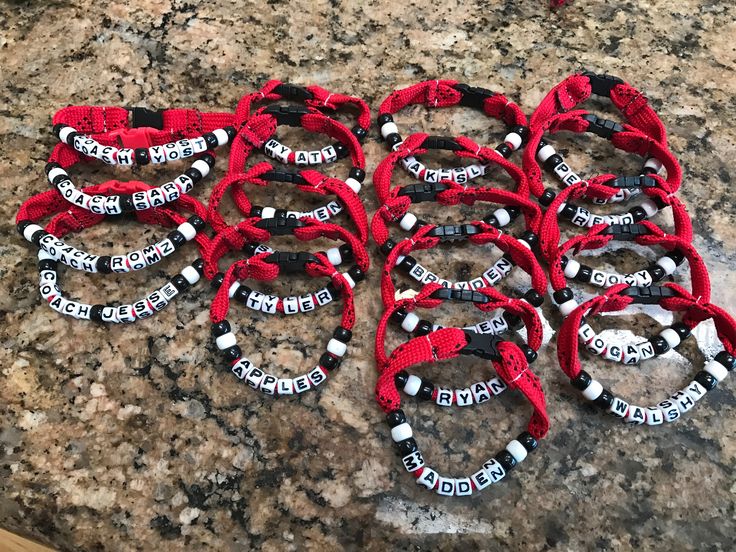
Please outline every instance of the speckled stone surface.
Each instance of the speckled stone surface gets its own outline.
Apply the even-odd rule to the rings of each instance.
[[[274,401],[252,392],[227,373],[209,338],[207,311],[212,292],[202,285],[155,318],[129,327],[103,327],[59,317],[38,298],[34,255],[10,223],[25,196],[46,189],[42,166],[54,142],[49,122],[55,109],[70,103],[232,108],[241,94],[271,77],[323,86],[364,96],[374,108],[391,89],[439,75],[502,91],[529,112],[550,86],[581,66],[618,74],[645,90],[667,125],[672,147],[686,172],[681,194],[694,218],[695,242],[712,271],[714,301],[734,311],[736,222],[733,160],[736,156],[735,8],[725,1],[577,2],[552,15],[541,1],[443,5],[428,9],[417,3],[283,2],[154,2],[7,2],[0,5],[0,210],[0,316],[0,525],[65,550],[193,550],[391,548],[558,550],[734,550],[736,442],[734,381],[726,381],[682,421],[663,427],[623,427],[584,404],[556,366],[553,344],[545,346],[535,367],[547,390],[553,429],[542,445],[507,481],[468,500],[445,499],[416,486],[395,457],[383,416],[373,402],[372,337],[379,311],[376,269],[358,296],[359,323],[350,356],[331,383],[298,399]],[[472,472],[522,428],[529,409],[518,396],[466,411],[441,411],[429,404],[406,405],[430,465],[457,477]],[[233,312],[243,349],[276,373],[311,367],[336,322],[337,308],[330,307],[303,319],[277,320]],[[589,369],[615,391],[647,405],[689,382],[704,354],[693,345],[642,368],[617,367],[587,358]],[[62,270],[66,289],[81,299],[128,300],[176,271],[195,255],[191,249],[144,274],[105,279]],[[404,129],[469,135],[492,145],[501,134],[501,126],[458,108],[441,114],[413,108],[396,117]],[[159,229],[110,222],[73,239],[95,250],[123,251],[161,235]],[[565,137],[559,143],[580,169],[636,167],[638,162],[582,138]],[[482,268],[482,255],[464,248],[425,255],[426,265],[441,267],[458,278]],[[597,322],[632,340],[630,332],[653,331],[668,318],[641,313]],[[425,371],[457,385],[488,372],[479,361],[466,360]],[[110,169],[89,168],[75,173],[80,183],[127,175]],[[371,171],[384,151],[374,132],[365,149]],[[446,321],[477,317],[477,313],[449,309],[436,315]],[[162,183],[172,169],[136,173],[137,178]],[[604,259],[621,269],[641,258],[614,254]],[[708,328],[699,334],[703,351],[713,347]],[[211,178],[193,194],[203,200],[214,182]],[[376,208],[370,184],[363,193],[369,210]],[[543,311],[553,327],[560,321],[548,305]],[[294,205],[307,200],[282,193],[281,199]]]

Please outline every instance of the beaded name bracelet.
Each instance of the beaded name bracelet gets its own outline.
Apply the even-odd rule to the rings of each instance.
[[[278,272],[278,265],[268,261],[269,254],[263,253],[246,260],[237,261],[224,273],[223,281],[211,306],[210,313],[213,334],[217,348],[222,351],[231,366],[232,373],[238,378],[254,389],[273,396],[299,394],[317,387],[328,379],[329,374],[339,366],[347,350],[347,343],[351,340],[355,317],[352,288],[344,276],[335,270],[324,255],[320,253],[314,255],[314,260],[302,264],[303,272],[312,277],[329,277],[332,284],[344,302],[341,323],[335,330],[333,336],[327,343],[326,352],[321,355],[318,365],[307,373],[294,378],[279,378],[260,369],[243,355],[230,324],[226,319],[230,303],[229,290],[236,280],[252,278],[262,280],[275,278]]]
[[[31,197],[21,207],[16,217],[17,230],[26,240],[43,250],[56,260],[77,270],[93,273],[122,273],[144,269],[155,264],[173,253],[186,242],[199,238],[200,233],[205,227],[204,217],[206,212],[199,202],[187,196],[182,196],[179,201],[196,213],[183,222],[164,239],[152,245],[121,255],[100,255],[92,254],[69,245],[63,240],[36,224],[40,219],[66,210],[68,206],[59,192],[54,189]],[[98,197],[107,197],[106,193],[126,193],[144,191],[150,189],[147,184],[135,181],[125,182],[111,181],[103,185],[84,188]],[[90,213],[90,217],[104,217],[105,215]]]
[[[393,92],[384,100],[379,108],[378,125],[382,136],[390,150],[394,150],[402,140],[392,115],[410,105],[423,105],[429,108],[445,107],[458,105],[478,109],[488,116],[502,121],[510,127],[503,143],[496,147],[496,151],[505,158],[510,157],[513,152],[521,147],[528,137],[527,118],[519,107],[502,95],[483,88],[474,87],[451,80],[432,80],[423,82]],[[414,154],[401,159],[402,166],[419,181],[434,182],[448,180],[460,183],[465,183],[485,173],[486,164],[475,164],[468,167],[458,167],[450,169],[428,169]]]
[[[415,338],[395,349],[385,364],[379,367],[380,373],[376,388],[376,398],[379,405],[386,414],[391,436],[399,451],[405,469],[415,477],[418,484],[445,496],[467,496],[501,480],[504,476],[526,458],[529,453],[537,448],[539,440],[545,436],[549,427],[544,394],[538,377],[531,372],[521,350],[512,342],[500,341],[494,336],[481,336],[455,328],[445,328],[421,337]],[[413,431],[401,407],[401,397],[398,390],[397,375],[413,365],[454,359],[463,354],[472,354],[491,361],[497,374],[507,387],[519,389],[534,408],[526,431],[508,443],[504,449],[484,463],[482,468],[468,477],[455,478],[442,476],[427,465],[415,439]],[[399,385],[403,379],[399,376]]]
[[[736,321],[722,309],[694,296],[676,284],[670,283],[659,289],[632,287],[622,284],[612,287],[603,294],[580,305],[564,321],[558,335],[558,359],[563,370],[584,397],[606,411],[630,424],[661,425],[664,421],[672,422],[688,411],[736,367],[736,360],[734,356],[736,340]],[[684,312],[682,322],[663,331],[660,335],[663,352],[680,342],[683,330],[689,332],[701,321],[712,319],[724,349],[705,365],[703,370],[697,373],[689,385],[655,406],[645,407],[636,406],[616,396],[582,369],[578,354],[579,333],[587,328],[582,318],[596,313],[619,311],[634,303],[657,304],[667,310]],[[654,341],[645,347],[656,349]],[[631,347],[621,344],[619,348],[627,350]]]

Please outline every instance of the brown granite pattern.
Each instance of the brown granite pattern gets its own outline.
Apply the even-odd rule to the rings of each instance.
[[[736,440],[734,381],[725,382],[686,418],[664,428],[625,428],[584,405],[556,367],[553,347],[546,346],[535,366],[548,392],[553,429],[539,451],[503,484],[469,500],[442,499],[415,486],[393,453],[386,426],[373,401],[372,329],[379,314],[376,270],[358,295],[359,322],[350,357],[330,385],[296,400],[269,400],[237,384],[224,370],[208,336],[207,308],[212,292],[202,285],[154,319],[125,328],[107,328],[61,318],[39,301],[34,256],[9,223],[22,199],[45,188],[42,165],[53,143],[49,121],[54,110],[69,103],[232,108],[240,95],[273,76],[295,82],[312,82],[363,96],[374,106],[393,88],[440,75],[503,91],[530,111],[550,86],[581,65],[618,74],[645,89],[665,121],[686,175],[682,195],[693,215],[697,244],[712,272],[714,301],[734,311],[736,220],[733,160],[736,156],[735,8],[728,2],[684,0],[613,3],[581,1],[553,14],[540,2],[447,3],[430,9],[418,3],[289,2],[131,2],[7,2],[0,5],[0,148],[1,245],[0,254],[0,525],[66,550],[428,548],[509,549],[733,550]],[[428,405],[406,406],[432,465],[455,476],[472,471],[521,427],[528,408],[511,395],[483,408],[448,414]],[[277,366],[310,366],[335,323],[336,308],[307,318],[273,321],[237,313],[241,341],[254,361]],[[640,401],[652,401],[684,384],[703,354],[692,346],[644,369],[616,368],[590,360],[588,365],[619,392]],[[79,298],[132,298],[184,265],[181,256],[148,273],[105,279],[63,272],[66,286]],[[442,115],[415,109],[402,114],[403,127],[443,132],[445,126],[494,144],[501,128],[461,109]],[[104,225],[77,238],[85,246],[121,251],[161,234],[123,223]],[[468,249],[427,254],[428,266],[444,266],[459,278],[482,267]],[[573,137],[564,146],[579,165],[614,163],[607,148],[581,140]],[[642,313],[634,318],[610,318],[619,331],[654,329],[658,321]],[[119,173],[97,168],[78,172],[79,181],[98,182]],[[373,136],[366,148],[371,170],[384,150]],[[468,376],[433,367],[426,372],[461,384]],[[624,269],[632,257],[612,253],[605,260]],[[161,182],[171,172],[141,172],[142,179]],[[208,180],[194,195],[204,199],[213,182]],[[483,365],[467,361],[471,374],[480,377]],[[366,204],[371,211],[376,205],[367,185]],[[469,314],[458,310],[451,315],[466,320]],[[553,325],[560,321],[545,307]]]

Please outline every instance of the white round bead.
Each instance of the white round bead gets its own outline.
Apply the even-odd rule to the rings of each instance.
[[[360,191],[362,186],[360,182],[359,182],[355,179],[348,177],[345,181],[345,182],[357,195]]]
[[[676,271],[677,265],[674,260],[669,257],[665,256],[657,259],[656,264],[660,266],[664,270],[667,275],[671,275]]]
[[[558,306],[560,313],[565,317],[567,316],[574,310],[578,307],[578,303],[573,299],[572,299],[565,302]]]
[[[228,293],[229,299],[233,297],[240,286],[240,282],[234,282],[230,287],[228,291]]]
[[[715,360],[711,360],[705,365],[704,370],[710,374],[719,382],[720,382],[728,376],[728,370],[719,362]]]
[[[578,273],[580,269],[580,263],[573,259],[569,259],[564,270],[564,275],[568,278],[574,278]]]
[[[178,231],[182,233],[187,241],[191,241],[196,236],[197,232],[195,228],[188,222],[184,222],[178,226]]]
[[[406,213],[402,218],[399,223],[401,228],[406,231],[410,231],[413,227],[417,221],[417,217],[411,213]]]
[[[44,229],[40,226],[36,224],[30,224],[30,225],[26,227],[23,233],[24,238],[28,241],[31,242],[32,237],[34,233],[35,233],[39,230],[43,230]]]
[[[390,121],[383,124],[381,128],[381,135],[385,140],[389,135],[394,133],[398,133],[398,127],[394,122]]]
[[[543,163],[553,155],[556,153],[555,149],[550,145],[544,145],[537,153],[537,159]]]
[[[216,344],[219,350],[225,350],[235,345],[236,345],[236,337],[232,332],[228,332],[216,338]]]
[[[645,199],[639,206],[645,210],[648,219],[649,218],[653,217],[659,210],[656,204],[650,199]]]
[[[522,143],[522,139],[520,135],[514,132],[511,132],[505,136],[504,141],[509,144],[512,150],[518,150]]]
[[[274,218],[276,210],[272,207],[263,207],[261,215],[262,220],[263,219],[267,219]]]
[[[228,140],[228,136],[225,130],[220,128],[213,131],[213,133],[217,139],[218,142],[218,146],[221,146],[227,144]]]
[[[652,158],[647,159],[644,166],[646,168],[650,168],[654,169],[658,174],[660,170],[661,170],[663,166],[662,162],[657,159],[652,157]]]
[[[192,266],[187,266],[181,271],[181,275],[186,279],[188,283],[193,285],[198,282],[200,278],[200,273]]]
[[[74,132],[74,128],[73,128],[69,126],[65,126],[60,130],[59,134],[59,138],[62,142],[67,143],[67,139],[69,135],[73,132]]]
[[[68,173],[63,169],[59,167],[58,168],[54,168],[47,174],[49,182],[53,182],[53,180],[57,177],[61,175],[66,176],[68,176]]]
[[[327,351],[332,354],[338,357],[343,357],[347,350],[347,345],[344,343],[334,338],[331,338],[327,345]]]
[[[349,286],[351,289],[355,288],[356,284],[355,282],[348,272],[346,272],[342,273],[342,275],[347,282]]]
[[[408,423],[404,422],[392,428],[391,429],[391,435],[394,442],[399,442],[412,437],[413,433],[411,427]]]
[[[409,375],[406,383],[403,389],[406,394],[410,396],[416,396],[421,388],[422,379],[414,375]]]
[[[202,178],[206,177],[210,171],[210,167],[203,159],[198,159],[192,164],[192,168],[196,169],[202,174]]]
[[[509,453],[513,456],[517,463],[521,463],[527,456],[528,453],[524,446],[517,440],[512,440],[507,444],[506,449]]]
[[[339,266],[342,262],[342,258],[338,247],[334,247],[326,250],[326,255],[329,262],[334,266]]]
[[[592,401],[596,399],[600,396],[603,391],[603,388],[601,383],[594,379],[592,379],[590,385],[584,390],[582,392],[583,395],[587,400]]]
[[[493,214],[496,218],[498,220],[499,226],[503,227],[510,223],[511,219],[509,212],[506,209],[500,208],[495,210]]]
[[[671,328],[667,328],[658,334],[667,342],[670,348],[674,348],[679,345],[681,341],[679,336],[676,331]]]
[[[405,256],[403,255],[399,255],[396,260],[396,266],[400,265],[401,263],[405,258]]]
[[[404,319],[401,324],[401,326],[406,332],[410,333],[414,331],[417,326],[419,322],[419,318],[414,312],[409,312]]]

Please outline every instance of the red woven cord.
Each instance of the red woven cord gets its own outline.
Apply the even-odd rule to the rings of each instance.
[[[421,82],[402,89],[392,91],[379,107],[379,115],[386,114],[394,114],[401,109],[410,105],[423,105],[427,107],[445,107],[458,105],[462,96],[453,86],[459,82],[452,80],[432,80]]]
[[[370,109],[367,103],[362,99],[358,97],[331,92],[316,85],[310,85],[305,88],[312,93],[314,98],[310,100],[306,100],[306,105],[317,108],[327,108],[335,110],[347,105],[354,105],[359,111],[357,122],[362,129],[368,130],[370,126]]]
[[[240,212],[245,216],[250,216],[251,204],[244,192],[236,195],[235,190],[242,188],[242,184],[246,182],[257,185],[264,186],[268,184],[265,180],[259,179],[261,175],[269,171],[273,170],[273,166],[267,162],[260,162],[244,173],[237,172],[228,174],[214,186],[209,198],[207,208],[208,221],[216,232],[220,232],[228,226],[219,211],[220,202],[229,188],[231,190],[231,194],[236,205]]]
[[[277,126],[275,117],[268,114],[257,114],[248,119],[246,124],[241,127],[232,143],[228,165],[228,174],[240,173],[245,170],[246,162],[253,149],[262,147],[265,143],[276,131]]]
[[[276,79],[267,81],[261,89],[252,93],[244,95],[239,101],[235,111],[235,122],[236,128],[239,128],[249,120],[252,114],[252,106],[263,101],[276,101],[282,99],[282,96],[273,92],[275,88],[283,83]]]
[[[301,116],[302,127],[309,132],[324,134],[344,144],[349,150],[353,166],[363,169],[365,169],[365,157],[361,146],[355,135],[345,126],[339,122],[319,112],[314,112]]]
[[[375,192],[380,203],[384,203],[388,200],[391,187],[392,174],[400,160],[410,156],[417,155],[424,153],[429,150],[419,147],[429,135],[422,133],[416,133],[409,136],[393,151],[386,156],[379,164],[376,168],[373,174],[373,181]]]

